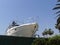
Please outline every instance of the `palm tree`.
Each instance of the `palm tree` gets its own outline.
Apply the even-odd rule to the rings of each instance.
[[[57,6],[52,9],[55,10],[59,10],[54,14],[57,14],[58,19],[57,17],[57,23],[55,24],[55,28],[59,30],[60,33],[60,3],[58,3],[55,5]],[[57,2],[60,2],[60,0],[57,0]]]
[[[56,24],[55,28],[59,30],[60,33],[60,16],[57,20],[57,24]]]

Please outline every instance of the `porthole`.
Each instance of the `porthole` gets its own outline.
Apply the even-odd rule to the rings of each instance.
[[[17,30],[16,27],[15,30]]]

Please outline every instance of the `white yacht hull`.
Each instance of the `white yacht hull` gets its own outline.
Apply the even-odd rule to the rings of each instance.
[[[13,28],[8,29],[6,35],[10,36],[14,36],[27,37],[33,37],[35,32],[38,30],[38,26],[37,23],[29,23],[27,24],[23,24],[19,26],[11,27]]]

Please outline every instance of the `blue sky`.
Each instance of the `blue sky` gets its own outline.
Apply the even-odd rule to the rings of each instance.
[[[57,29],[56,30],[54,26],[55,26],[55,23],[56,23],[56,15],[54,14],[55,12],[54,10],[52,10],[56,5],[55,5],[57,2],[56,0],[0,0],[0,35],[4,35],[4,34],[9,24],[14,20],[15,20],[20,23],[20,22],[22,23],[25,20],[31,17],[34,17],[37,21],[39,25],[39,30],[36,33],[39,34],[41,36],[43,35],[41,34],[43,32],[45,28],[51,28],[55,32],[55,34],[58,34],[58,30]],[[21,21],[22,21],[22,22]]]

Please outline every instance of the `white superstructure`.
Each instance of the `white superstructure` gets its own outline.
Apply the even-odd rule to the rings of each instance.
[[[15,24],[9,27],[6,32],[6,35],[10,36],[14,36],[25,37],[33,37],[35,33],[38,29],[38,24],[34,22],[35,23],[30,23],[18,25]]]

